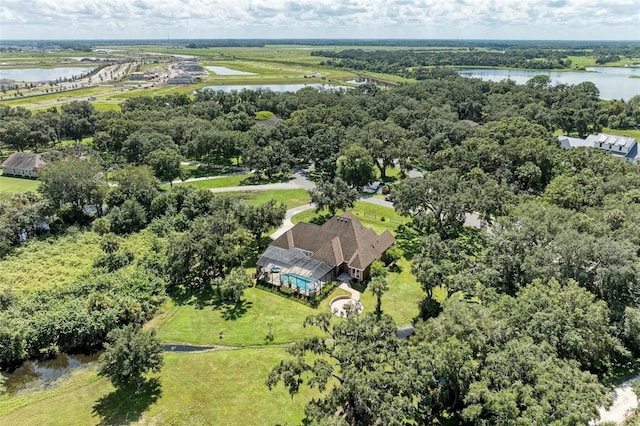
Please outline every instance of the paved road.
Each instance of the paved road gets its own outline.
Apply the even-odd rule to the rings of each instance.
[[[589,424],[591,425],[595,425],[609,422],[622,425],[638,406],[638,399],[632,388],[632,383],[640,381],[640,376],[635,376],[616,387],[612,392],[614,403],[608,410],[602,407],[599,408],[600,419]]]

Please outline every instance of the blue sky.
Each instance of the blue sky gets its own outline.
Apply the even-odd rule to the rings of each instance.
[[[366,1],[354,0],[123,0],[0,0],[0,39],[47,39],[212,38],[410,38],[513,39],[640,40],[640,0],[370,0]]]

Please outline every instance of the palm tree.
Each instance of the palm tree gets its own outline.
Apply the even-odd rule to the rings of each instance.
[[[377,301],[376,304],[376,314],[379,319],[381,315],[381,298],[384,293],[389,290],[388,284],[385,278],[381,276],[375,276],[369,284],[369,287],[374,296],[376,296]]]

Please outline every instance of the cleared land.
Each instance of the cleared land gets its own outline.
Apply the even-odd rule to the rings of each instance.
[[[159,376],[159,388],[153,389],[146,387],[137,395],[132,392],[115,391],[109,382],[97,376],[94,368],[89,367],[77,371],[54,388],[10,397],[0,395],[0,424],[11,425],[127,424],[132,422],[146,424],[205,424],[228,425],[300,424],[304,416],[303,411],[306,400],[318,394],[305,388],[292,399],[282,386],[271,391],[263,384],[270,370],[281,359],[287,356],[283,348],[262,348],[186,354],[166,353],[164,366]]]

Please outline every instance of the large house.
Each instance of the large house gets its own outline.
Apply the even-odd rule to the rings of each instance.
[[[46,164],[42,159],[40,154],[16,152],[8,157],[0,166],[3,171],[3,175],[9,176],[20,177],[37,178],[37,168],[44,166]]]
[[[272,242],[257,262],[260,268],[258,279],[277,286],[286,285],[291,286],[308,295],[317,292],[326,283],[336,278],[359,281],[369,280],[369,272],[371,264],[382,257],[388,248],[395,244],[395,239],[388,230],[379,235],[371,229],[364,227],[353,213],[347,212],[340,216],[334,216],[322,225],[300,222]]]
[[[640,159],[640,153],[638,148],[638,144],[635,138],[601,133],[597,135],[590,135],[585,139],[577,138],[566,136],[559,136],[558,139],[562,148],[568,148],[585,147],[594,148],[610,152],[613,156],[621,158],[629,162],[638,163]]]

